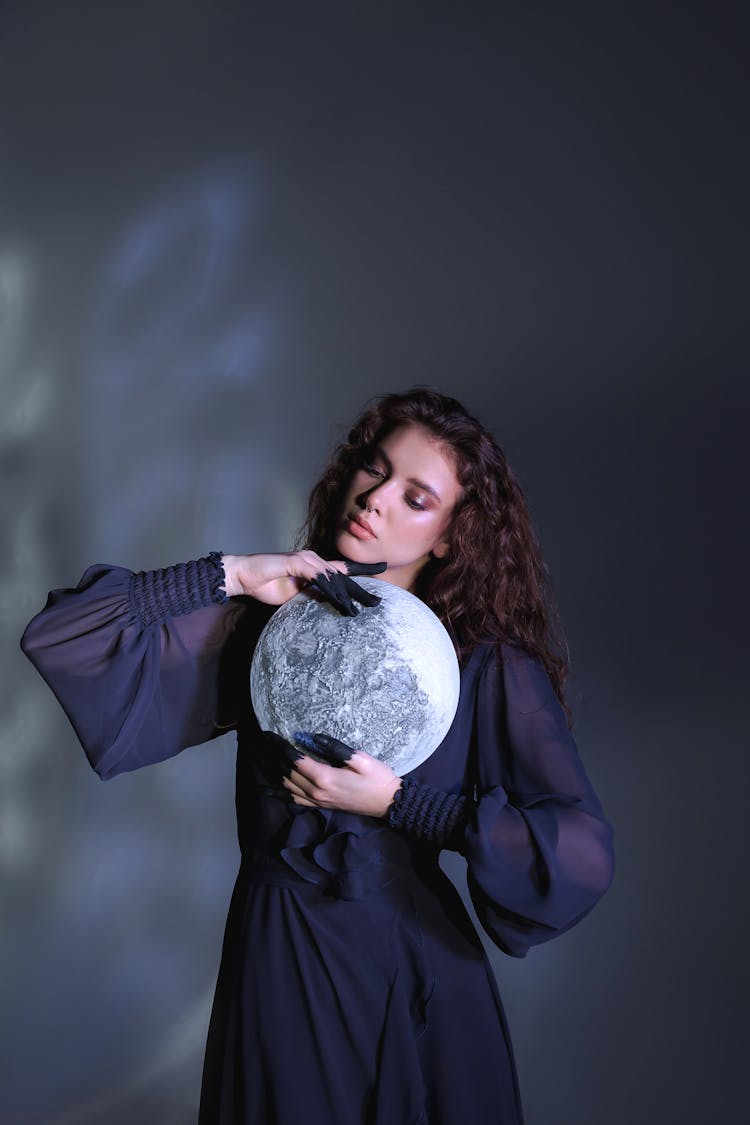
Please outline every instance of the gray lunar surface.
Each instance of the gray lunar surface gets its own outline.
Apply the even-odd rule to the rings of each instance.
[[[439,619],[419,598],[386,581],[365,577],[356,579],[361,586],[383,598],[378,606],[363,609],[353,618],[346,617],[328,603],[301,592],[274,613],[258,639],[251,667],[251,700],[260,726],[293,741],[293,732],[326,733],[387,762],[401,776],[424,761],[443,740],[455,716],[459,695],[459,667],[451,639]]]

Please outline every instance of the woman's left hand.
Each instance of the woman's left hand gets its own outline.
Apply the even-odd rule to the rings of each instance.
[[[345,744],[324,734],[311,735],[306,732],[295,732],[295,743],[336,764],[326,764],[304,754],[295,761],[290,773],[282,782],[296,804],[344,811],[374,817],[384,817],[401,783],[401,778],[385,763],[365,752],[352,749]]]

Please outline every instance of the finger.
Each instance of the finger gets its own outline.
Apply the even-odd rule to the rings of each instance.
[[[354,616],[359,612],[351,598],[351,593],[352,581],[345,575],[337,572],[330,577],[331,585],[336,595],[345,605],[350,615]]]
[[[319,752],[313,747],[311,752],[315,757],[303,755],[295,764],[292,771],[289,775],[293,781],[307,791],[307,787],[312,788],[317,786],[324,787],[331,783],[333,765],[319,756]]]
[[[322,795],[326,795],[330,791],[324,781],[309,778],[294,770],[291,775],[282,784],[292,796],[300,798],[319,807],[325,807],[325,803],[322,799]],[[330,767],[324,765],[324,769],[330,771]]]
[[[332,767],[340,767],[346,763],[353,754],[353,750],[344,743],[323,734],[314,734],[304,731],[295,731],[293,735],[294,740],[308,752],[322,758]]]
[[[325,734],[318,733],[312,736],[312,742],[316,751],[334,764],[340,766],[349,763],[356,751],[343,742]]]
[[[326,583],[321,583],[317,581],[310,583],[310,587],[318,596],[317,600],[323,601],[331,605],[344,616],[352,616],[348,605],[344,600],[337,596],[332,587]]]
[[[283,787],[290,793],[295,796],[310,799],[310,795],[299,785],[294,782],[291,778],[285,778],[282,783]]]
[[[359,773],[365,773],[369,770],[372,763],[379,760],[368,752],[354,748],[328,735],[317,734],[313,736],[314,753],[325,756],[332,766],[349,770]]]
[[[306,563],[314,568],[316,573],[322,572],[327,573],[336,570],[340,571],[345,570],[346,558],[334,560],[327,559],[313,551],[300,552],[305,556]]]
[[[317,807],[315,802],[302,791],[290,785],[287,779],[282,783],[287,790],[292,800],[295,804],[308,806],[309,807]]]
[[[345,559],[347,570],[347,574],[351,576],[364,576],[377,574],[381,573],[387,569],[387,562],[367,563],[356,562]]]
[[[302,731],[295,731],[292,735],[294,741],[306,751],[314,753],[316,752],[316,748],[313,736],[310,732]]]
[[[367,590],[351,579],[345,579],[346,589],[350,598],[355,598],[360,602],[367,607],[373,607],[381,602],[382,598]]]
[[[319,573],[345,572],[345,568],[344,564],[338,561],[330,561],[325,559],[313,551],[302,551],[293,557],[299,561],[301,572],[308,581],[313,579]]]
[[[311,585],[316,588],[323,598],[328,601],[345,616],[354,616],[358,611],[346,593],[345,588],[340,584],[346,577],[338,572],[334,572],[328,575],[322,573],[316,576]]]

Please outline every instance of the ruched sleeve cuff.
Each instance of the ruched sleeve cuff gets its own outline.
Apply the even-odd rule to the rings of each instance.
[[[464,834],[464,828],[470,813],[470,801],[466,796],[438,790],[415,779],[407,777],[402,780],[402,785],[396,793],[387,813],[388,823],[393,827],[405,831],[438,847],[459,850]]]
[[[223,552],[213,550],[209,555],[186,563],[180,563],[166,568],[135,573],[131,580],[129,594],[132,611],[144,627],[162,623],[169,618],[185,614],[212,604],[221,604],[228,600],[225,590],[226,577],[223,565]]]

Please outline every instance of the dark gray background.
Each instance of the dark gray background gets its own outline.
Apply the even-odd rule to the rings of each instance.
[[[579,927],[518,962],[491,950],[514,1038],[528,1125],[744,1122],[744,817],[746,589],[747,263],[746,36],[733,7],[713,5],[318,3],[225,4],[179,0],[124,4],[72,1],[0,5],[0,376],[2,380],[4,707],[0,833],[2,876],[0,1119],[10,1125],[185,1125],[194,1121],[209,1008],[236,864],[232,736],[104,785],[93,775],[55,699],[19,652],[16,639],[51,587],[72,586],[93,561],[145,569],[207,554],[288,549],[328,450],[369,396],[427,381],[458,397],[492,429],[519,475],[539,529],[572,648],[571,692],[579,749],[616,829],[617,877],[605,899]]]

